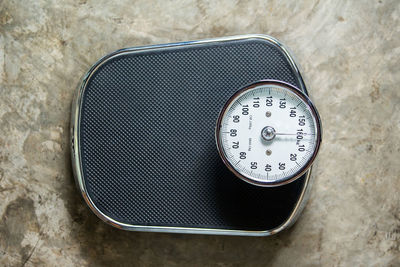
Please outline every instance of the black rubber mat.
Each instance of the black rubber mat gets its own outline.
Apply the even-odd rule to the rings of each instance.
[[[277,188],[263,188],[248,184],[232,175],[219,158],[214,137],[215,124],[220,110],[226,101],[235,91],[252,82],[263,79],[275,79],[284,81],[299,87],[299,83],[281,50],[265,39],[246,39],[175,47],[168,47],[137,52],[123,53],[105,62],[91,77],[83,94],[79,138],[83,175],[89,197],[101,212],[119,222],[136,225],[170,226],[204,228],[250,230],[267,230],[277,227],[285,221],[293,210],[304,184],[304,177],[290,184]]]

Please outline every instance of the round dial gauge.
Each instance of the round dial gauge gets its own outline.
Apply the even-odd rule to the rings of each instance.
[[[298,178],[310,168],[318,152],[321,140],[321,123],[316,109],[307,96],[298,89],[291,85],[280,81],[267,80],[254,83],[238,91],[227,101],[220,114],[217,122],[216,133],[217,145],[220,156],[228,168],[238,177],[252,184],[263,186],[278,186],[291,182]]]

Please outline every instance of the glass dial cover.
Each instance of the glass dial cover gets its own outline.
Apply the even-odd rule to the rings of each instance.
[[[285,82],[269,80],[257,82],[243,88],[234,94],[227,102],[220,113],[216,127],[216,138],[218,151],[224,163],[236,176],[250,183],[261,186],[278,186],[291,182],[298,178],[310,168],[319,150],[321,139],[321,125],[318,113],[315,107],[308,97],[297,88]]]

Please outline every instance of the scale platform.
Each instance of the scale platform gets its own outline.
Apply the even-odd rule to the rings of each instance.
[[[268,188],[251,185],[237,178],[229,171],[220,158],[216,147],[215,127],[219,112],[228,98],[240,88],[255,81],[268,79],[285,81],[306,93],[306,87],[294,60],[286,48],[275,39],[264,35],[246,35],[214,39],[123,49],[112,53],[99,60],[83,78],[77,90],[72,109],[71,131],[72,163],[75,176],[79,189],[90,209],[104,221],[118,228],[127,230],[211,234],[242,235],[270,235],[285,229],[295,221],[304,206],[310,187],[310,170],[293,182],[280,187]]]

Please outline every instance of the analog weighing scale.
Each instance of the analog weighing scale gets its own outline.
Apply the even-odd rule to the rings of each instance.
[[[122,49],[103,57],[86,73],[78,87],[72,109],[71,131],[72,163],[77,184],[86,202],[94,213],[104,221],[120,229],[141,231],[262,236],[277,233],[294,223],[304,207],[311,185],[311,167],[320,147],[322,129],[317,110],[308,97],[306,87],[298,68],[288,49],[275,39],[264,35],[246,35],[222,38]]]

